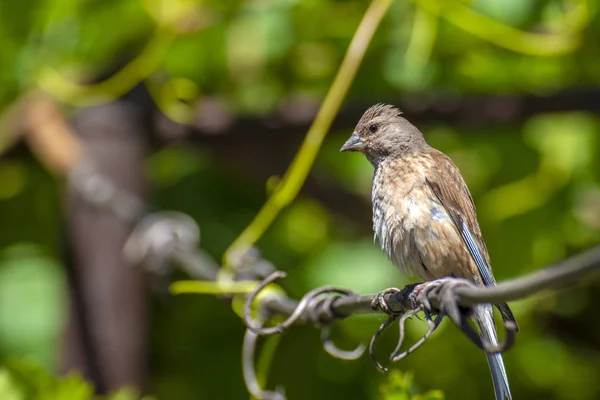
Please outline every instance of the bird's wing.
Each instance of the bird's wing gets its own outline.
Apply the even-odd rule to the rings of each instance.
[[[489,257],[477,220],[474,203],[470,193],[459,171],[450,158],[434,149],[430,154],[433,160],[431,172],[426,181],[451,218],[477,267],[483,283],[487,286],[496,284],[490,265]]]
[[[484,285],[488,286],[495,285],[495,280],[490,265],[489,257],[477,220],[474,202],[461,174],[449,157],[436,150],[430,154],[436,167],[431,169],[430,177],[426,181],[451,218],[476,265]],[[517,324],[516,320],[509,306],[505,303],[496,304],[504,321],[512,321]],[[518,333],[518,324],[515,329]]]

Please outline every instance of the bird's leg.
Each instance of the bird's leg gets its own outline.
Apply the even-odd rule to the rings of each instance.
[[[400,314],[403,310],[396,311],[392,310],[389,305],[386,299],[387,294],[391,294],[395,295],[401,291],[401,289],[392,287],[383,290],[376,295],[373,299],[371,303],[371,308],[376,311],[380,310],[385,313],[389,315],[393,315]]]

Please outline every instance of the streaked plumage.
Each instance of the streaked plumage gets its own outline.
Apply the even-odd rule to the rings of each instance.
[[[357,125],[356,130],[341,150],[361,151],[375,167],[372,192],[374,234],[390,260],[405,273],[427,281],[449,276],[466,278],[480,285],[495,285],[488,253],[477,220],[473,200],[460,172],[449,157],[428,145],[419,130],[402,117],[400,111],[390,105],[376,105],[367,110]],[[502,359],[500,354],[487,354],[497,399],[511,399],[510,391]],[[492,305],[480,305],[475,308],[475,320],[482,335],[492,343],[497,343]],[[512,313],[505,303],[499,306],[504,319],[514,320]]]

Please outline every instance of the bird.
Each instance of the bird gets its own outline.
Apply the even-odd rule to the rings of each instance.
[[[420,130],[406,119],[397,107],[385,104],[376,104],[368,109],[361,117],[352,134],[339,150],[361,152],[374,167],[372,191],[373,224],[374,236],[391,261],[406,275],[429,281],[447,277],[463,278],[482,286],[493,286],[495,282],[487,249],[483,239],[477,219],[475,205],[469,190],[458,168],[447,155],[429,145]],[[493,383],[496,400],[512,399],[506,372],[501,353],[486,353]],[[498,343],[492,304],[479,304],[474,307],[473,319],[479,330],[481,336],[494,345]],[[498,304],[503,320],[517,321],[507,304]]]

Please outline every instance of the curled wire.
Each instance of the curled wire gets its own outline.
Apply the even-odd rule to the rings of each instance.
[[[417,315],[418,312],[422,311],[422,307],[420,307],[406,312],[399,318],[399,337],[397,345],[395,349],[391,354],[390,359],[393,360],[395,354],[399,352],[404,342],[405,336],[405,325],[407,320],[412,317]]]
[[[367,347],[361,344],[355,349],[351,351],[343,350],[337,347],[331,338],[331,322],[338,316],[333,308],[333,304],[338,298],[352,295],[352,291],[347,291],[343,294],[338,291],[334,297],[324,297],[314,299],[311,305],[311,312],[310,317],[316,326],[322,325],[321,332],[321,340],[324,350],[333,357],[346,360],[354,360],[360,358]],[[325,313],[328,322],[324,324],[322,322],[321,313]]]
[[[375,344],[382,332],[394,322],[399,319],[399,338],[395,350],[391,353],[390,358],[391,362],[396,362],[404,358],[415,351],[426,342],[429,337],[438,327],[444,317],[443,313],[439,315],[433,320],[429,311],[425,310],[422,305],[418,307],[408,311],[401,315],[397,314],[390,315],[387,320],[383,323],[372,337],[369,348],[369,354],[373,363],[377,370],[384,372],[389,371],[377,359],[374,352]],[[405,324],[408,319],[415,316],[422,311],[424,312],[429,328],[423,337],[403,352],[399,352],[405,340]]]
[[[398,314],[391,314],[384,323],[382,323],[378,329],[372,337],[369,346],[369,355],[372,362],[376,369],[381,372],[387,372],[388,368],[384,367],[377,359],[374,351],[376,342],[383,331],[391,325],[395,321],[400,317]]]
[[[432,320],[431,315],[432,308],[428,298],[429,293],[434,290],[438,289],[438,286],[428,285],[425,284],[421,285],[411,285],[401,291],[394,288],[387,289],[380,293],[375,299],[379,299],[376,304],[379,309],[385,310],[388,306],[383,306],[382,302],[385,302],[385,294],[390,293],[400,293],[404,296],[408,295],[411,302],[415,307],[401,314],[396,313],[392,313],[388,319],[383,323],[372,337],[369,348],[369,352],[372,362],[379,371],[383,372],[387,372],[387,368],[382,366],[377,359],[374,352],[374,348],[377,340],[383,331],[396,320],[399,319],[399,338],[396,347],[389,357],[392,362],[396,362],[404,358],[422,346],[439,325],[444,317],[443,313],[437,316],[435,320]],[[421,311],[424,312],[429,328],[423,337],[404,352],[399,352],[405,340],[405,328],[406,322],[409,318],[414,317]]]
[[[516,335],[518,332],[518,325],[513,321],[504,321],[503,325],[505,329],[505,338],[500,343],[496,345],[484,346],[484,350],[489,353],[501,353],[505,352],[511,348],[514,344]]]
[[[505,321],[503,324],[505,331],[505,338],[497,344],[491,343],[488,339],[481,337],[469,323],[466,319],[463,319],[460,325],[457,325],[466,336],[479,348],[487,353],[502,353],[507,351],[514,345],[516,334],[518,330],[517,325],[512,321]]]
[[[244,321],[247,327],[254,332],[260,335],[265,335],[278,334],[282,333],[291,326],[304,315],[307,310],[312,310],[312,318],[318,318],[314,321],[318,324],[318,319],[320,307],[315,307],[316,304],[324,304],[314,302],[320,296],[330,294],[334,294],[340,296],[346,296],[354,294],[354,293],[345,289],[336,288],[327,286],[314,289],[305,294],[299,302],[294,310],[285,321],[271,327],[262,327],[262,321],[257,321],[253,320],[251,315],[253,302],[267,285],[285,277],[287,274],[281,271],[275,271],[265,278],[247,297],[244,308]],[[328,314],[335,315],[331,307],[331,302],[326,310]]]
[[[254,398],[261,400],[286,400],[284,393],[279,388],[275,391],[266,391],[261,388],[256,373],[254,363],[254,356],[258,339],[258,335],[248,328],[244,336],[242,352],[242,360],[243,376],[247,389]]]
[[[355,360],[359,358],[364,354],[366,348],[362,343],[355,349],[351,351],[343,350],[338,348],[333,342],[330,337],[331,332],[331,328],[328,324],[322,328],[321,333],[321,339],[323,347],[327,353],[337,358],[345,360]]]
[[[436,316],[435,320],[431,319],[431,314],[427,310],[423,310],[428,324],[428,330],[423,337],[416,342],[410,347],[406,351],[400,352],[401,345],[404,339],[404,326],[402,326],[400,330],[401,334],[401,340],[400,338],[396,349],[391,353],[390,359],[393,363],[401,360],[418,349],[419,347],[423,345],[433,332],[438,328],[444,317],[444,314],[440,314]]]
[[[371,307],[384,310],[389,308],[386,303],[385,294],[394,293],[398,295],[407,296],[414,308],[402,314],[392,313],[388,318],[379,328],[373,336],[369,346],[369,355],[377,370],[384,372],[388,370],[379,363],[374,352],[375,345],[382,332],[393,322],[399,319],[399,338],[396,347],[389,357],[393,363],[403,359],[423,345],[439,326],[447,315],[458,328],[477,346],[488,353],[495,353],[507,351],[513,344],[518,328],[516,324],[511,321],[504,322],[506,332],[505,339],[498,344],[492,343],[488,340],[480,336],[468,322],[468,318],[472,315],[472,309],[459,306],[456,289],[465,285],[464,281],[452,279],[444,279],[420,284],[405,288],[401,291],[392,288],[384,290],[376,297]],[[428,331],[416,342],[406,350],[401,352],[405,339],[405,326],[408,319],[417,315],[421,310],[424,314],[428,325]],[[433,307],[429,298],[431,294],[439,298],[439,309]],[[431,313],[439,314],[433,319]]]
[[[335,303],[339,298],[351,296],[355,296],[356,294],[350,290],[338,288],[326,287],[314,290],[324,290],[316,296],[313,296],[308,308],[307,317],[315,326],[322,326],[331,323],[338,319],[342,319],[346,316],[338,314],[334,307]]]
[[[287,274],[281,271],[275,271],[265,278],[247,297],[244,307],[244,321],[249,330],[257,334],[263,334],[282,333],[284,329],[283,323],[270,328],[262,328],[262,321],[256,321],[251,318],[252,308],[252,304],[260,292],[268,285],[287,276]],[[294,314],[293,313],[284,323],[292,318],[292,324],[298,317],[293,318]]]
[[[320,295],[333,294],[340,296],[349,296],[355,293],[348,290],[325,286],[314,289],[304,295],[294,310],[286,320],[276,325],[266,328],[262,326],[262,322],[252,320],[252,304],[264,288],[268,285],[287,276],[285,272],[279,271],[275,271],[265,278],[248,296],[244,305],[244,321],[247,327],[255,333],[259,335],[272,335],[278,333],[282,333],[302,317],[307,310],[311,309],[313,314],[312,318],[318,318],[320,307],[316,307],[314,302]],[[326,311],[329,315],[336,316],[330,306]],[[318,323],[317,319],[314,323]]]
[[[123,248],[123,254],[132,264],[137,265],[143,264],[150,272],[161,274],[167,274],[169,262],[176,253],[194,254],[200,241],[200,229],[195,221],[187,214],[171,211],[164,211],[149,214],[140,219],[129,236]]]
[[[497,344],[491,343],[488,339],[481,337],[469,323],[468,320],[472,312],[472,308],[464,308],[459,306],[456,290],[461,287],[470,285],[462,280],[447,279],[437,281],[422,293],[419,296],[427,297],[428,291],[438,291],[440,300],[440,308],[471,342],[481,349],[488,353],[499,353],[504,352],[511,348],[514,343],[518,327],[513,321],[505,321],[503,324],[505,331],[505,335],[504,340]]]

